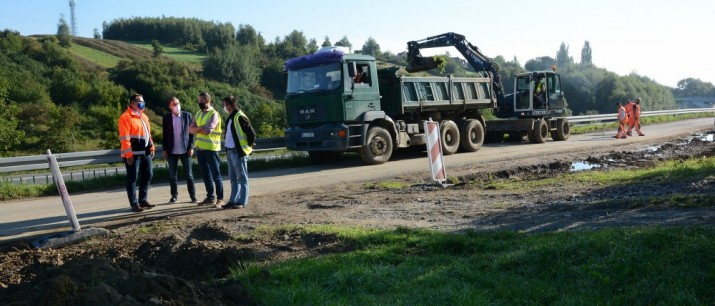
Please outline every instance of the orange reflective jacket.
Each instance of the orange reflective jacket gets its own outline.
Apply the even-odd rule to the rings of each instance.
[[[155,150],[150,131],[150,123],[148,117],[142,112],[136,112],[129,107],[118,119],[119,132],[119,137],[121,145],[121,157],[126,158],[131,158],[134,156],[142,156],[146,155],[150,152]]]

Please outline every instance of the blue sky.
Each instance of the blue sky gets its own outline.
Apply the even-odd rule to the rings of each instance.
[[[510,60],[516,56],[522,65],[528,60],[540,56],[554,56],[562,41],[568,45],[571,56],[578,62],[584,41],[588,40],[592,48],[594,64],[622,75],[634,72],[651,78],[664,85],[675,87],[679,80],[691,77],[715,84],[715,15],[715,1],[708,0],[652,1],[611,0],[589,1],[576,0],[568,1],[547,0],[539,1],[506,0],[500,1],[439,0],[383,1],[366,0],[354,1],[281,1],[269,0],[251,1],[205,0],[197,1],[175,0],[77,0],[78,36],[91,37],[95,27],[101,31],[102,22],[120,18],[173,16],[188,17],[231,23],[237,28],[239,24],[250,24],[270,42],[295,30],[302,31],[308,39],[315,38],[320,45],[327,34],[333,43],[345,35],[357,49],[370,37],[374,37],[384,51],[400,52],[406,50],[406,42],[450,31],[463,34],[487,56],[494,57],[501,55]],[[70,22],[69,0],[27,0],[19,1],[1,0],[0,5],[0,28],[14,29],[25,35],[55,33],[61,13]],[[457,54],[456,49],[442,49],[433,52]]]

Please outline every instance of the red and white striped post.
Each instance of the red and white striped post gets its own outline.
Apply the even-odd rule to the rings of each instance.
[[[429,121],[424,121],[424,130],[426,134],[426,143],[430,169],[431,179],[439,184],[443,184],[446,180],[446,171],[444,166],[442,150],[440,138],[440,131],[438,122],[434,122],[430,117]]]

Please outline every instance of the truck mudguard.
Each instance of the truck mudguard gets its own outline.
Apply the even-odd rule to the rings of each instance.
[[[361,141],[362,145],[366,145],[366,140],[367,132],[372,122],[376,120],[383,120],[388,122],[389,126],[383,126],[392,134],[393,138],[393,143],[396,143],[397,139],[397,130],[393,119],[386,115],[384,111],[369,111],[364,113],[363,118]]]

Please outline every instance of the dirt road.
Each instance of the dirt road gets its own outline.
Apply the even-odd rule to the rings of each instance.
[[[476,153],[462,153],[444,157],[448,176],[459,176],[478,171],[486,171],[519,165],[528,165],[558,161],[569,162],[581,159],[586,155],[603,153],[613,150],[636,149],[701,130],[712,128],[712,119],[706,118],[643,127],[646,137],[631,137],[625,140],[614,140],[611,132],[574,135],[566,142],[549,141],[545,144],[515,143],[488,144]],[[350,182],[377,181],[393,178],[413,177],[415,183],[428,182],[428,171],[426,158],[421,154],[398,154],[387,164],[366,167],[358,160],[341,161],[333,164],[250,173],[251,195],[255,198],[271,195],[276,197],[285,192],[305,190],[316,193],[333,189]],[[161,205],[140,215],[129,212],[125,191],[121,188],[107,191],[70,195],[82,227],[86,227],[110,220],[128,220],[166,213],[186,214],[195,213],[198,208],[186,203],[163,205],[168,199],[169,187],[165,184],[151,186],[149,201]],[[0,242],[20,239],[70,229],[61,201],[57,196],[35,199],[0,203]],[[197,183],[197,192],[200,198],[206,193],[200,179]],[[184,188],[180,185],[180,200],[188,200]],[[224,188],[228,191],[228,182],[224,180]],[[255,201],[254,208],[260,205],[259,201]]]

